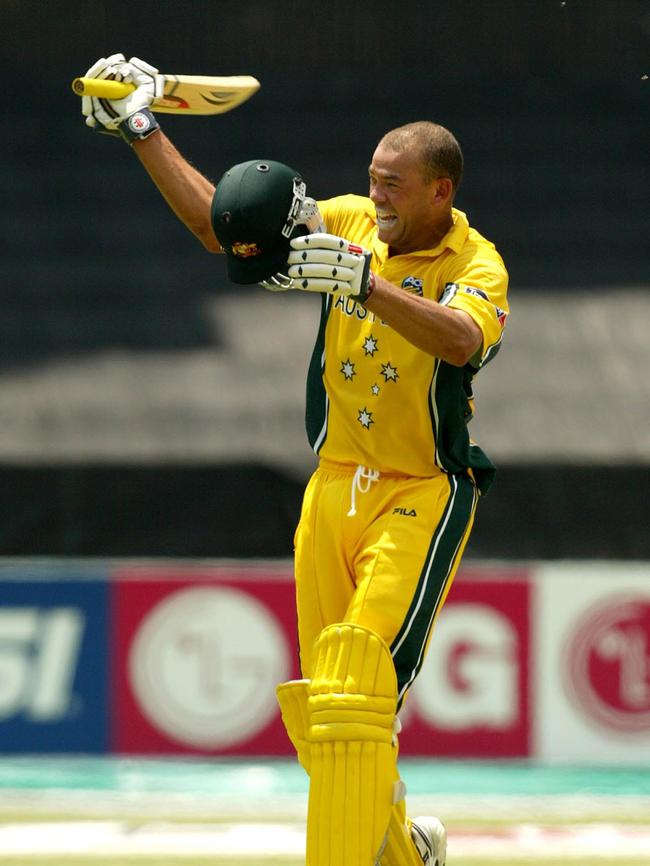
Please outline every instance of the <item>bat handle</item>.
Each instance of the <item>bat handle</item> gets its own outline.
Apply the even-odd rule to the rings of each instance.
[[[115,81],[110,79],[101,79],[78,77],[73,80],[72,85],[72,90],[78,95],[93,96],[108,99],[119,99],[127,96],[136,89],[135,84]]]

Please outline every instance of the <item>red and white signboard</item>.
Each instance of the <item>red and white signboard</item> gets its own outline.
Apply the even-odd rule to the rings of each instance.
[[[594,562],[548,564],[540,566],[535,571],[536,596],[535,703],[534,753],[540,760],[556,762],[610,762],[639,765],[650,765],[650,568],[646,565]]]
[[[293,753],[281,721],[275,697],[276,683],[298,677],[294,588],[291,566],[213,566],[204,568],[187,566],[125,568],[113,575],[114,650],[113,749],[121,753],[275,754]],[[529,715],[527,683],[529,640],[529,586],[522,572],[503,568],[461,574],[435,626],[430,652],[403,712],[402,754],[452,756],[526,756],[529,749]]]
[[[451,757],[522,757],[529,755],[529,703],[528,688],[530,613],[530,586],[523,572],[505,568],[462,570],[436,623],[427,657],[401,715],[404,727],[400,741],[403,754],[424,754]]]
[[[295,647],[296,626],[294,592],[285,570],[276,573],[270,565],[261,573],[252,567],[210,568],[204,569],[183,566],[125,570],[116,575],[114,608],[116,615],[115,642],[114,751],[125,753],[278,754],[287,753],[291,748],[278,712],[275,691],[276,684],[298,676]]]
[[[173,563],[78,565],[72,579],[67,564],[47,564],[41,580],[32,565],[12,567],[0,614],[0,662],[11,675],[0,687],[0,720],[13,751],[109,751],[125,754],[182,754],[240,756],[293,755],[276,703],[276,684],[298,676],[294,583],[291,563],[244,562]],[[582,562],[514,564],[464,564],[435,623],[428,655],[401,712],[400,754],[463,758],[530,758],[544,763],[650,765],[650,563]],[[26,567],[26,580],[16,581],[16,569]]]

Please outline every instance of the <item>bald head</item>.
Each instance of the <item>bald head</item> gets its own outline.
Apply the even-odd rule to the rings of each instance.
[[[446,177],[451,179],[454,194],[460,185],[463,171],[463,156],[457,140],[446,128],[429,121],[418,121],[390,130],[381,140],[379,145],[395,152],[410,151],[419,158],[423,169],[425,182],[429,183],[439,177]]]

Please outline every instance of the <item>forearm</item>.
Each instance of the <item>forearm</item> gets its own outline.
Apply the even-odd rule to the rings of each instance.
[[[418,348],[455,366],[463,366],[474,355],[481,345],[482,337],[480,329],[468,314],[400,289],[381,277],[376,275],[374,290],[364,306]]]
[[[210,217],[210,209],[215,188],[213,184],[191,165],[179,152],[162,131],[157,131],[145,139],[134,142],[133,148],[142,164],[174,213],[210,252],[219,252],[221,248],[213,232]]]

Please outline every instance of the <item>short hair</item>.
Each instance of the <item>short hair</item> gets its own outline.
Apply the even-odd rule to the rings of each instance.
[[[399,153],[411,149],[418,149],[423,168],[425,182],[429,183],[440,177],[448,177],[452,182],[454,192],[459,188],[463,172],[463,156],[459,143],[450,131],[444,127],[429,121],[417,121],[394,129],[385,134],[379,144]]]

